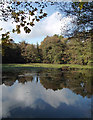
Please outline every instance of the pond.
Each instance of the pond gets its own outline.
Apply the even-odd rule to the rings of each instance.
[[[2,84],[0,87],[2,87],[2,117],[5,118],[91,118],[92,113],[91,112],[91,101],[92,95],[91,88],[92,90],[91,83],[91,78],[92,78],[90,70],[65,70],[61,69],[33,68],[26,69],[22,68],[15,68],[17,69],[3,71],[3,75]]]

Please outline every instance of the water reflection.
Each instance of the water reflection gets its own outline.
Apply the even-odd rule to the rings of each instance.
[[[81,117],[87,118],[91,117],[91,94],[92,96],[91,89],[91,74],[87,74],[87,71],[82,72],[76,71],[64,71],[56,69],[31,69],[29,70],[18,70],[16,72],[12,71],[8,72],[3,72],[3,82],[2,86],[3,92],[3,110],[2,108],[3,117],[7,117],[11,118],[17,117],[17,118],[21,117],[40,118],[46,117],[47,118],[52,118],[56,117],[56,118],[60,117],[67,118],[65,117],[72,118],[77,118],[75,117],[83,118]]]

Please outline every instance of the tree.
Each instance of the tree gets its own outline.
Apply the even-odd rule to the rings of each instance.
[[[14,32],[12,33],[17,32],[17,34],[20,34],[21,30],[20,28],[23,27],[23,28],[26,33],[30,33],[31,32],[31,28],[35,25],[35,22],[39,22],[42,19],[47,16],[47,13],[44,12],[44,8],[46,8],[49,4],[53,5],[53,2],[48,2],[50,3],[39,1],[41,2],[37,2],[27,1],[23,2],[16,0],[12,0],[14,1],[8,0],[10,1],[0,2],[0,10],[1,14],[0,17],[1,15],[0,20],[4,21],[3,20],[7,22],[7,21],[11,19],[13,24],[14,21],[17,25],[15,26],[17,27],[12,30],[10,31]]]
[[[10,34],[11,33],[7,32],[6,33],[1,35],[1,39],[2,49],[2,55],[4,55],[4,49],[7,47],[11,46],[13,42],[13,39],[10,38]]]
[[[10,38],[10,33],[8,32],[4,34],[2,34],[1,39],[2,51],[1,55],[2,53],[2,62],[4,63],[8,63],[9,61],[9,60],[12,61],[12,60],[10,60],[11,57],[11,55],[9,56],[10,53],[12,48],[13,39]],[[8,59],[8,57],[9,57],[9,58]]]
[[[36,44],[38,45],[29,44],[24,41],[23,41],[19,43],[14,43],[10,38],[9,33],[2,35],[2,44],[3,52],[2,56],[3,60],[3,63],[38,63],[42,62],[47,63],[52,63],[67,64],[65,63],[76,64],[87,65],[87,64],[91,65],[93,62],[92,53],[93,47],[93,42],[92,38],[93,38],[92,30],[88,32],[86,32],[76,33],[78,34],[74,36],[69,38],[64,38],[61,36],[55,35],[51,37],[47,36],[44,40],[43,42],[42,40],[40,47],[38,43]]]
[[[63,61],[62,58],[64,55],[64,50],[65,46],[62,42],[58,37],[59,36],[55,35],[51,37],[48,37],[48,36],[43,40],[45,41],[41,42],[41,46],[40,47],[42,50],[43,58],[43,62],[48,63],[64,63],[64,59]]]
[[[37,63],[41,62],[40,56],[41,55],[37,53],[39,52],[38,49],[32,44],[28,44],[26,47],[25,52],[26,58],[26,62],[33,63]]]
[[[80,64],[85,65],[90,64],[90,60],[91,62],[93,58],[92,57],[92,51],[91,50],[93,49],[92,46],[93,42],[92,41],[93,34],[92,36],[92,31],[88,32],[83,32],[79,33],[75,36],[72,37],[68,39],[67,45],[66,54],[68,57],[68,63],[74,64],[72,63],[76,64]]]
[[[18,46],[19,46],[21,53],[22,58],[22,62],[25,63],[26,61],[26,55],[25,50],[26,52],[26,46],[28,45],[25,41],[21,41],[23,42],[20,42]]]
[[[23,27],[23,28],[26,33],[30,33],[31,32],[31,28],[35,25],[35,22],[39,22],[42,19],[47,16],[47,13],[44,12],[44,8],[45,8],[49,5],[57,5],[57,7],[60,11],[65,13],[66,16],[70,16],[75,15],[77,18],[77,23],[74,23],[78,26],[76,30],[74,31],[79,31],[80,29],[84,30],[86,25],[87,26],[91,27],[92,23],[92,12],[93,12],[91,8],[93,7],[93,2],[41,2],[43,1],[38,2],[34,2],[26,0],[25,2],[21,2],[21,0],[20,1],[16,0],[10,1],[12,0],[7,0],[9,1],[1,2],[0,3],[0,7],[1,15],[0,20],[2,20],[6,21],[6,22],[12,18],[13,22],[17,23],[16,28],[13,29],[12,32],[17,32],[19,34],[21,31],[21,29],[19,28]]]
[[[73,18],[72,22],[74,25],[72,26],[76,26],[76,27],[72,29],[73,28],[67,29],[66,30],[64,26],[64,29],[62,26],[62,32],[63,30],[64,32],[64,36],[68,36],[69,37],[73,36],[77,34],[77,32],[83,32],[81,31],[91,30],[93,25],[92,24],[92,18],[93,8],[92,10],[93,6],[93,1],[91,2],[56,2],[56,4],[60,11],[66,15],[64,16],[67,16]],[[67,25],[66,27],[68,28]],[[63,32],[62,33],[63,36]]]
[[[40,48],[39,44],[37,42],[37,46],[36,46],[38,54],[38,62],[42,62],[43,58],[42,60],[43,57],[42,54],[42,50]]]
[[[22,61],[21,53],[20,49],[17,44],[13,43],[12,42],[11,46],[3,46],[4,52],[4,54],[2,56],[2,62],[5,63],[21,63]]]

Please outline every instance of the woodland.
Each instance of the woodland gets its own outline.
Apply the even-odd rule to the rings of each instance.
[[[25,41],[19,42],[21,43],[16,43],[12,41],[9,45],[9,43],[7,44],[4,43],[2,47],[2,59],[3,63],[44,63],[61,64],[72,64],[87,65],[91,65],[92,63],[92,39],[93,35],[91,30],[90,32],[85,32],[87,33],[82,32],[78,34],[75,36],[69,38],[65,38],[61,36],[56,35],[56,34],[53,36],[48,36],[42,41],[40,45],[37,42],[37,45],[26,43]],[[9,37],[9,33],[7,33],[2,36],[3,37],[2,40],[5,39],[10,39]]]

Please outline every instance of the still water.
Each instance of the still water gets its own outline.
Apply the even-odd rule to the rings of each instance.
[[[67,71],[69,70],[55,69],[45,69],[37,68],[23,69],[18,69],[6,71],[3,71],[3,78],[2,85],[0,85],[2,88],[2,117],[5,118],[91,118],[91,99],[92,95],[91,90],[91,72],[88,70],[85,71],[81,70],[82,71],[73,70]]]

